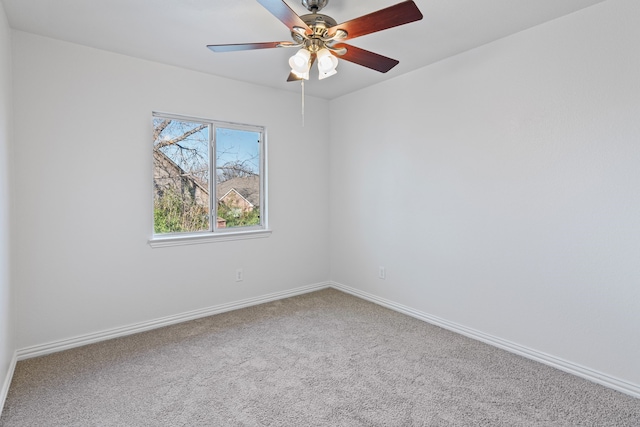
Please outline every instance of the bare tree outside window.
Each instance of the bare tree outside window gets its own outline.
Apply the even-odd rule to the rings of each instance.
[[[153,119],[154,193],[154,234],[177,233],[194,233],[221,230],[237,227],[261,226],[261,174],[263,129],[257,127],[228,125],[212,122],[184,119],[156,114]],[[215,225],[211,220],[215,216]],[[215,175],[215,181],[210,180]]]

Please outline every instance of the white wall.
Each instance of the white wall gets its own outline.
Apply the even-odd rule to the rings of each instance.
[[[82,335],[322,282],[329,280],[328,241],[328,130],[322,124],[328,120],[328,101],[311,98],[306,99],[306,113],[318,117],[301,128],[300,96],[44,38],[26,33],[14,32],[15,161],[13,185],[15,204],[13,258],[18,310],[17,345],[19,349]],[[152,228],[151,111],[159,111],[266,126],[268,136],[270,225],[274,233],[269,238],[154,249],[146,244]],[[234,282],[237,267],[244,268],[244,282]]]
[[[12,291],[10,277],[10,228],[9,221],[10,201],[9,190],[10,170],[10,152],[12,115],[11,33],[2,3],[0,3],[0,412],[4,401],[4,395],[8,387],[9,373],[15,349],[15,344],[13,338],[13,320]]]
[[[637,24],[640,6],[637,0],[611,0],[331,102],[331,207],[331,240],[332,280],[355,289],[610,376],[640,386],[640,261],[640,28]],[[377,279],[380,265],[387,267],[387,280]]]

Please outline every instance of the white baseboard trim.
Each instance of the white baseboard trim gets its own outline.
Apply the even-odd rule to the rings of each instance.
[[[24,348],[16,351],[17,360],[23,360],[90,344],[106,340],[125,336],[175,324],[217,314],[248,307],[286,298],[316,291],[330,287],[330,281],[314,284],[233,302],[218,305],[152,320],[79,336]]]
[[[544,364],[635,397],[640,399],[640,385],[634,384],[554,356],[523,346],[441,318],[411,308],[360,290],[335,282],[331,282],[331,287],[390,309],[471,338],[505,350]]]
[[[322,282],[288,290],[196,310],[117,328],[107,330],[20,349],[15,352],[11,365],[0,392],[0,413],[6,398],[17,361],[48,354],[102,341],[146,331],[183,322],[252,306],[316,291],[330,287],[426,322],[494,346],[616,390],[640,399],[640,385],[630,383],[597,371],[515,343],[484,333],[377,296],[336,282]]]
[[[9,366],[8,370],[5,374],[5,379],[0,390],[0,415],[1,417],[4,406],[9,390],[15,369],[17,361],[17,352],[14,352],[12,359]]]

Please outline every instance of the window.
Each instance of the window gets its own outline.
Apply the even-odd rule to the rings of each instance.
[[[154,247],[178,244],[196,243],[223,238],[229,239],[263,237],[268,233],[266,228],[265,159],[265,132],[264,127],[229,123],[158,113],[153,113],[153,202],[154,224],[153,236],[149,243]]]

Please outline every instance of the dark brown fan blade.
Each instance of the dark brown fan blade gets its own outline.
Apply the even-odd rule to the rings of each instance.
[[[328,35],[331,36],[335,34],[336,30],[341,29],[347,32],[347,36],[344,40],[351,39],[365,35],[420,20],[424,17],[416,5],[413,1],[404,1],[404,2],[391,6],[332,27],[328,29]]]
[[[342,43],[332,47],[337,48],[346,48],[347,52],[343,55],[335,55],[339,58],[356,64],[361,65],[380,72],[385,73],[397,65],[399,61],[353,46]]]
[[[286,41],[281,42],[275,42],[253,43],[230,44],[214,45],[206,45],[209,49],[215,52],[225,52],[238,51],[260,49],[274,48],[279,47],[283,45],[293,45],[294,43]]]
[[[304,28],[307,34],[311,34],[312,32],[311,28],[282,0],[257,0],[263,6],[290,29],[294,27],[299,27]]]

